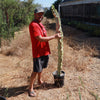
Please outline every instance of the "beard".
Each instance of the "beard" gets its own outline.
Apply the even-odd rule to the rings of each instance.
[[[38,21],[41,22],[43,20],[43,16],[42,18],[39,18]]]
[[[43,17],[35,17],[35,19],[33,19],[39,23],[43,20]]]

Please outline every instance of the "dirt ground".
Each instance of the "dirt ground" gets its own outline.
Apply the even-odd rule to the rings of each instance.
[[[0,96],[4,96],[8,100],[100,100],[100,37],[92,37],[87,35],[87,33],[68,26],[63,26],[64,38],[64,51],[63,62],[63,66],[62,71],[63,69],[65,73],[64,86],[60,88],[54,86],[54,81],[52,73],[53,72],[57,69],[57,40],[53,40],[49,42],[51,50],[51,53],[49,62],[48,66],[45,70],[44,68],[42,79],[46,82],[41,86],[37,84],[37,80],[34,85],[34,89],[37,95],[36,97],[29,97],[27,91],[28,93],[28,89],[30,77],[32,70],[32,61],[31,46],[29,34],[28,27],[24,27],[19,33],[24,34],[22,35],[15,33],[18,35],[13,42],[13,46],[10,46],[8,50],[6,47],[6,51],[9,51],[9,53],[4,53],[5,47],[1,49],[0,58]],[[56,34],[55,33],[55,24],[53,21],[47,20],[43,22],[47,29],[48,35]]]

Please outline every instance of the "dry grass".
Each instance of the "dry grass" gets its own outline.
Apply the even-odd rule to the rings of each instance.
[[[83,99],[84,100],[87,98],[89,98],[87,100],[94,100],[96,99],[90,99],[92,98],[88,92],[87,90],[83,89],[81,83],[79,79],[79,76],[81,76],[85,82],[84,83],[87,87],[91,85],[88,80],[87,77],[83,72],[88,72],[88,66],[95,62],[93,61],[92,56],[98,54],[97,50],[92,46],[89,44],[84,44],[86,43],[80,44],[78,42],[74,41],[72,37],[64,37],[64,44],[63,69],[66,73],[65,79],[66,78],[65,82],[65,86],[58,91],[58,89],[53,88],[52,84],[42,87],[39,88],[41,89],[36,88],[37,90],[37,94],[38,94],[37,98],[33,98],[32,100],[37,100],[41,100],[39,99],[43,98],[43,100],[66,100],[66,98],[69,98],[69,100],[75,100],[73,99],[79,100],[79,95],[80,93]],[[16,34],[15,39],[10,42],[12,43],[7,46],[6,42],[4,42],[4,46],[2,46],[1,53],[7,55],[0,58],[6,58],[1,60],[2,63],[6,63],[5,67],[8,67],[10,64],[9,71],[10,69],[10,73],[8,70],[2,74],[0,74],[0,77],[1,87],[20,87],[24,85],[28,85],[30,75],[32,71],[32,65],[33,67],[32,58],[32,54],[30,38],[29,34],[28,27],[24,27],[21,31],[14,33]],[[57,40],[53,40],[49,42],[51,50],[51,52],[50,59],[48,67],[43,73],[43,80],[48,83],[53,83],[53,78],[51,74],[53,71],[57,69]],[[44,23],[49,27],[49,26],[53,29],[49,29],[47,28],[48,35],[50,35],[55,34],[54,27],[51,27],[54,21],[50,20],[47,22],[42,22]],[[15,100],[21,100],[19,99],[25,100],[31,100],[30,98],[27,97],[25,95],[26,95],[27,94],[24,94],[17,96]],[[8,100],[14,100],[14,97],[10,97],[12,98],[8,98]],[[78,90],[79,88],[80,86],[80,91]],[[4,65],[0,65],[1,66],[3,66],[4,68]],[[47,96],[45,95],[43,94],[47,94]],[[24,96],[27,98],[25,99]],[[49,95],[49,99],[48,97]]]
[[[92,63],[92,59],[91,56],[93,56],[93,52],[97,52],[94,50],[90,48],[92,47],[88,47],[87,50],[84,45],[80,46],[74,42],[75,43],[71,42],[71,39],[69,44],[69,41],[65,41],[67,40],[69,40],[65,38],[64,41],[64,65],[66,65],[66,66],[75,68],[79,71],[85,70],[86,69],[88,65]],[[74,45],[70,47],[69,45],[71,45],[72,44]],[[92,50],[91,52],[89,51]]]
[[[87,44],[83,44],[81,45],[79,44],[70,37],[64,37],[64,60],[63,62],[64,66],[72,67],[77,69],[79,71],[86,69],[86,65],[87,67],[90,63],[91,65],[92,59],[90,57],[90,56],[94,56],[94,55],[98,54],[97,50],[93,47]],[[4,54],[8,56],[10,55],[11,56],[17,56],[22,57],[20,61],[20,65],[21,64],[23,64],[19,66],[24,66],[24,68],[27,64],[27,60],[29,60],[26,58],[30,58],[29,61],[31,58],[31,44],[30,40],[29,31],[27,27],[25,27],[21,30],[23,31],[15,32],[15,38],[16,39],[12,40],[11,44],[7,46],[8,40],[6,44],[6,42],[4,42],[4,47],[3,45],[1,50],[2,54]],[[52,54],[51,55],[51,61],[53,58],[53,60],[55,59],[57,63],[57,40],[53,40],[49,42],[50,44]],[[46,18],[44,22],[44,19],[43,22],[44,24],[45,22],[46,26],[50,26],[48,25],[54,21],[50,20],[49,19],[48,23]],[[56,33],[55,32],[55,31],[49,29],[48,31],[47,29],[48,35],[48,36]],[[67,29],[63,30],[65,29],[62,30],[64,31]],[[17,63],[18,65],[19,63],[19,62]],[[52,65],[54,65],[53,63]],[[55,66],[57,66],[56,64]],[[23,65],[24,64],[26,65]]]
[[[4,45],[4,47],[3,45],[1,50],[3,50],[0,52],[3,52],[1,53],[9,56],[10,55],[16,56],[20,56],[25,55],[26,50],[27,50],[31,43],[30,40],[29,36],[30,38],[29,34],[28,29],[29,28],[25,27],[21,30],[25,30],[23,31],[15,32],[15,37],[11,42],[9,46],[8,44],[8,47]],[[5,41],[4,43],[6,44]]]

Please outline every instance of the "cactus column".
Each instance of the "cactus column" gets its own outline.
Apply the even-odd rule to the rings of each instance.
[[[61,26],[61,20],[59,14],[55,8],[53,4],[51,8],[52,10],[52,12],[54,16],[56,19],[56,32],[60,32],[61,34],[61,39],[58,39],[58,64],[57,73],[60,77],[60,73],[62,68],[63,56],[63,34]]]

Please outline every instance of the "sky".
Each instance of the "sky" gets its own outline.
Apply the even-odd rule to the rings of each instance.
[[[42,7],[51,7],[52,4],[56,1],[58,0],[34,0],[35,5],[36,3],[41,4]],[[25,0],[20,0],[23,1]]]
[[[34,3],[37,3],[42,5],[42,7],[49,7],[56,1],[58,0],[34,0]]]

